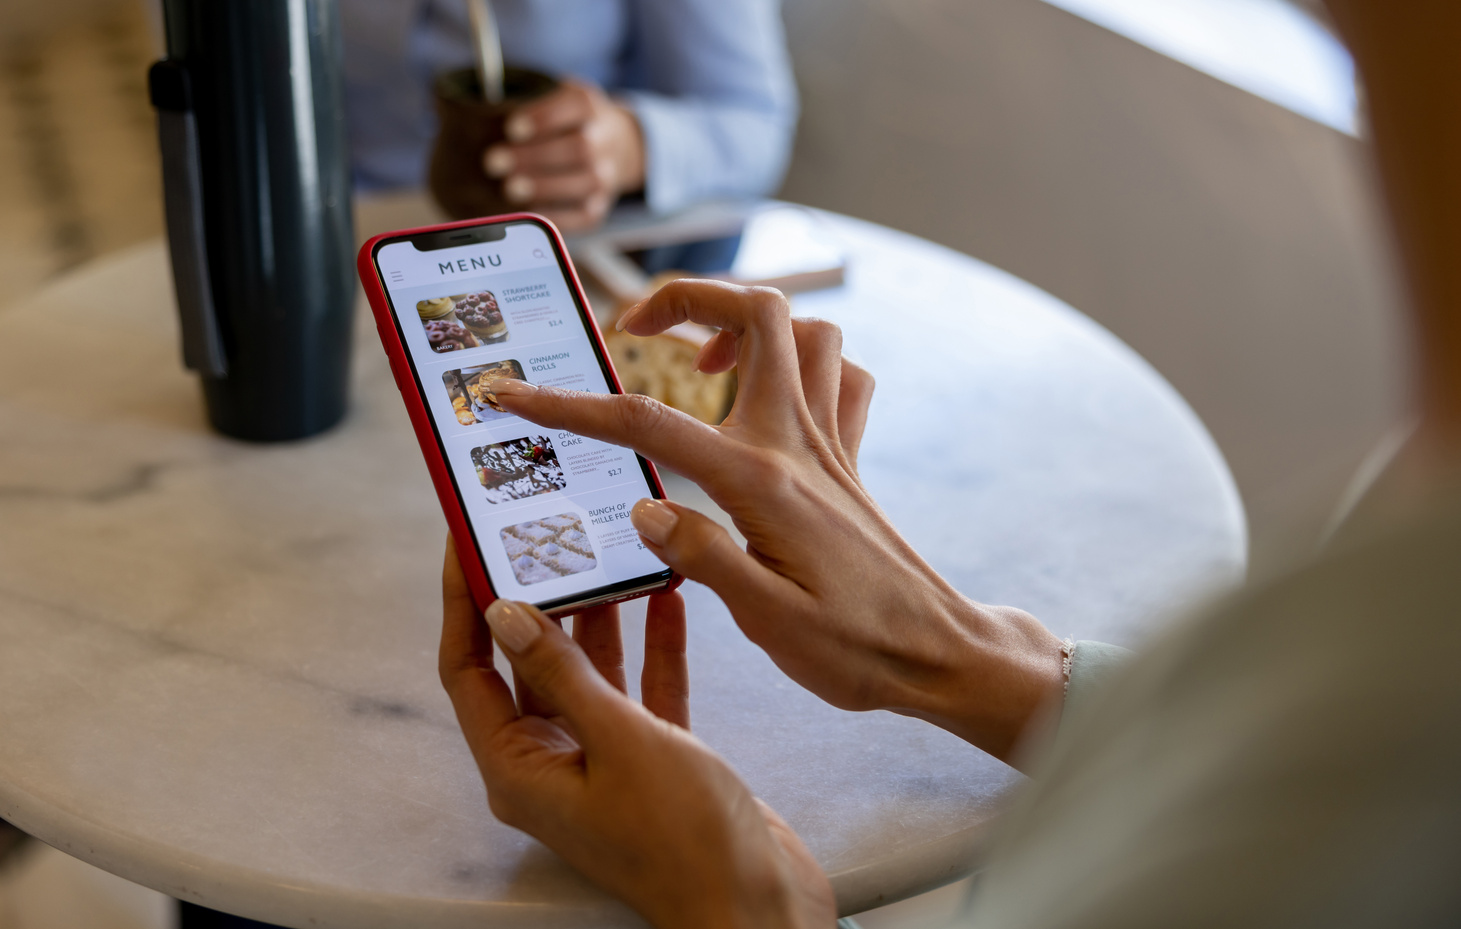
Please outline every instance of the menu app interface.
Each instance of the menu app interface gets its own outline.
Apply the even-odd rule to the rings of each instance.
[[[409,241],[387,244],[376,251],[377,266],[497,595],[537,603],[563,600],[602,587],[665,572],[665,566],[644,547],[627,517],[635,501],[651,494],[650,484],[633,451],[564,431],[545,430],[505,411],[489,388],[493,378],[507,377],[583,391],[608,392],[609,386],[546,232],[533,223],[514,223],[498,241],[421,251]]]

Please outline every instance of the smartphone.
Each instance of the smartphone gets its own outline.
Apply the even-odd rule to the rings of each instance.
[[[627,517],[637,499],[665,496],[654,465],[628,449],[564,431],[543,429],[504,410],[490,390],[492,379],[506,376],[536,384],[607,393],[622,392],[563,241],[549,220],[530,214],[513,214],[388,233],[369,239],[358,254],[358,269],[386,352],[418,438],[473,595],[480,609],[499,596],[532,603],[554,616],[672,588],[680,580],[644,546]]]

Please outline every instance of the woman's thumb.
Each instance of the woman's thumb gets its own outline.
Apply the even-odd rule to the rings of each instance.
[[[614,730],[610,716],[623,709],[619,705],[625,698],[600,675],[578,645],[555,623],[533,605],[499,598],[489,605],[484,616],[495,638],[513,667],[520,682],[530,688],[535,696],[572,725],[585,749],[593,750],[591,744],[597,734]]]
[[[734,615],[747,608],[765,609],[767,605],[779,602],[777,586],[788,582],[748,555],[719,524],[693,509],[663,500],[641,499],[631,510],[631,521],[648,547],[668,566],[688,579],[703,583],[721,597]]]

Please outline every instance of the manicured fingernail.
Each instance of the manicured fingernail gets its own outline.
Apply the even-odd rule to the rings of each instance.
[[[615,331],[623,331],[628,324],[644,305],[643,300],[632,305],[620,313],[615,323]]]
[[[661,501],[649,499],[642,499],[636,503],[631,512],[631,522],[640,534],[657,545],[665,545],[679,518],[677,513]]]
[[[504,184],[504,195],[511,202],[527,202],[532,198],[535,187],[534,182],[528,177],[521,175],[515,175],[508,178]]]
[[[505,134],[511,142],[524,142],[532,137],[534,130],[533,123],[530,117],[525,114],[515,114],[507,120],[504,129]]]
[[[495,637],[503,646],[511,651],[520,653],[530,646],[541,634],[542,629],[538,621],[522,604],[504,599],[496,599],[486,610],[484,616]]]
[[[502,396],[517,397],[530,396],[537,391],[537,387],[530,383],[514,378],[494,378],[489,381],[487,385],[488,392],[496,396]]]
[[[491,177],[499,178],[504,177],[511,173],[514,165],[514,158],[510,149],[503,145],[494,145],[487,150],[484,162],[486,173]]]

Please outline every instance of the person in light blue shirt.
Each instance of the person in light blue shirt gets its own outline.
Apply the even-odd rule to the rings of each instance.
[[[777,0],[493,0],[506,62],[564,78],[560,91],[520,109],[508,123],[509,142],[482,153],[487,174],[502,178],[508,198],[548,216],[569,232],[595,227],[623,194],[641,194],[651,211],[667,213],[706,199],[767,195],[775,190],[785,169],[796,119],[796,96]],[[461,0],[342,0],[341,13],[345,44],[346,103],[355,186],[365,191],[422,186],[436,126],[430,84],[437,73],[473,63],[466,6]]]

